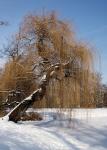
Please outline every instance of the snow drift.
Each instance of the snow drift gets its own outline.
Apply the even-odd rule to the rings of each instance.
[[[107,109],[87,109],[89,110],[81,109],[74,109],[72,113],[72,118],[68,120],[65,116],[69,115],[65,112],[67,111],[63,112],[64,119],[59,119],[57,118],[58,114],[57,110],[53,110],[43,109],[40,114],[44,114],[44,120],[39,122],[39,121],[20,122],[16,124],[7,120],[7,118],[1,118],[0,123],[0,150],[106,150],[107,148]]]

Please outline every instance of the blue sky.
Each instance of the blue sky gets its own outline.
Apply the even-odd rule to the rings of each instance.
[[[88,42],[89,43],[98,50],[98,54],[100,54],[101,61],[101,65],[99,67],[99,71],[101,71],[104,83],[107,83],[107,32],[107,17],[106,19],[107,13],[107,0],[0,0],[0,20],[5,20],[9,22],[9,26],[0,28],[0,46],[1,44],[6,43],[6,39],[9,39],[13,33],[14,34],[17,30],[19,25],[22,20],[23,16],[24,16],[29,13],[34,12],[41,13],[44,8],[47,11],[55,10],[58,13],[60,18],[67,20],[73,23],[75,31],[77,35],[78,39],[82,39]],[[1,64],[3,59],[1,59]]]

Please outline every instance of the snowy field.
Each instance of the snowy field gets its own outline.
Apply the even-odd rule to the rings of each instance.
[[[8,122],[6,118],[1,118],[0,123],[0,150],[107,150],[107,109],[74,109],[72,113],[71,112],[72,118],[71,120],[68,112],[64,112],[60,116],[60,114],[57,109],[52,110],[44,109],[43,108],[42,113],[44,116],[44,121],[20,122],[16,124],[12,122]]]

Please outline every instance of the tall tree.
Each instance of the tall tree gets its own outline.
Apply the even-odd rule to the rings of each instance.
[[[28,107],[32,105],[35,101],[39,101],[45,97],[49,101],[45,104],[49,104],[50,107],[61,107],[59,108],[68,107],[75,107],[80,106],[81,99],[88,102],[92,99],[91,94],[91,86],[94,86],[91,75],[93,70],[92,66],[93,64],[93,54],[91,48],[85,44],[76,40],[75,35],[72,29],[69,24],[65,21],[58,19],[55,13],[52,13],[44,15],[29,15],[24,18],[23,22],[20,27],[19,33],[15,35],[17,40],[18,40],[18,44],[21,45],[20,50],[24,52],[20,62],[25,69],[29,65],[29,70],[34,73],[35,77],[34,81],[35,81],[38,86],[38,90],[32,94],[29,98],[23,100],[9,115],[9,119],[17,122],[20,118],[21,114],[23,114]],[[43,81],[43,77],[45,77],[44,79]]]

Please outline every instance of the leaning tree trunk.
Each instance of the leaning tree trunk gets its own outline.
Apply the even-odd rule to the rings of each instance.
[[[58,70],[59,66],[57,65],[54,66],[50,67],[48,70],[46,75],[44,75],[44,76],[41,80],[40,85],[39,83],[39,88],[31,94],[31,95],[20,102],[8,115],[9,119],[9,121],[17,122],[17,121],[21,120],[21,117],[29,107],[33,105],[35,101],[39,101],[42,100],[42,99],[46,93],[46,87],[49,82],[49,80],[55,73],[55,68],[56,66]]]
[[[8,114],[9,118],[9,121],[13,121],[16,122],[22,119],[21,118],[21,117],[28,108],[33,105],[34,102],[42,99],[45,94],[46,88],[45,90],[45,86],[44,88],[40,88],[37,90],[32,94],[21,102]]]
[[[70,64],[72,63],[70,62],[69,62],[65,64],[57,64],[53,66],[50,67],[47,71],[47,73],[42,79],[37,90],[32,93],[31,95],[20,102],[8,115],[9,119],[9,121],[17,122],[17,121],[21,120],[21,117],[29,107],[33,105],[35,101],[39,101],[42,100],[42,99],[46,93],[46,86],[48,85],[50,78],[54,77],[54,78],[58,79],[57,74],[58,70],[62,68],[64,69],[65,68]]]

